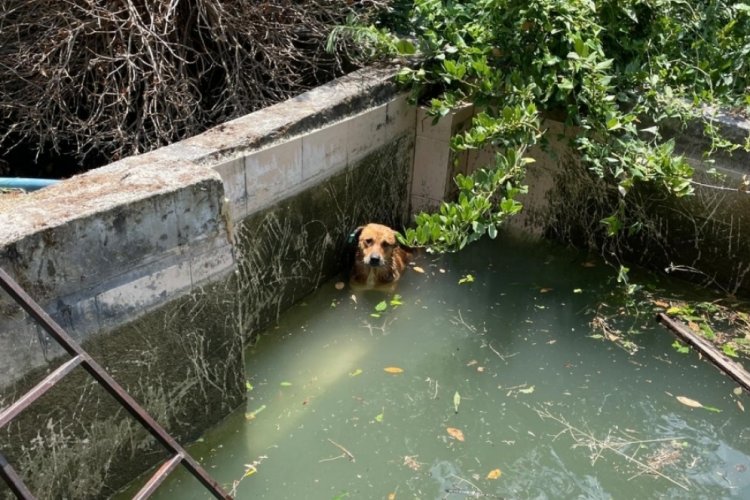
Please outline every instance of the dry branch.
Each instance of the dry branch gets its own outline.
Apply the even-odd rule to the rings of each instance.
[[[0,4],[0,145],[6,150],[20,144],[40,152],[47,150],[72,150],[80,161],[91,156],[115,158],[149,150],[194,134],[211,126],[286,98],[342,73],[347,62],[337,55],[325,52],[325,40],[333,26],[344,23],[348,14],[372,15],[387,4],[387,0],[356,0],[345,2],[334,0],[69,0],[53,2],[45,0],[3,0]]]

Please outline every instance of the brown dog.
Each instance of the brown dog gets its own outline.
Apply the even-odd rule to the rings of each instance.
[[[391,290],[403,273],[412,253],[411,249],[400,246],[396,238],[396,232],[392,229],[383,225],[371,223],[356,229],[353,235],[356,240],[355,260],[351,272],[350,281],[352,285],[368,289],[377,288]]]

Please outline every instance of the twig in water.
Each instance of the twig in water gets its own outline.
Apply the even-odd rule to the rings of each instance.
[[[484,496],[484,492],[477,486],[471,482],[466,479],[459,476],[455,474],[451,474],[451,476],[457,479],[462,482],[464,482],[468,484],[475,489],[475,493],[469,493],[477,497],[482,496]]]
[[[488,342],[487,344],[491,351],[496,354],[499,358],[505,362],[507,358],[510,358],[515,356],[519,353],[518,352],[508,355],[504,356],[499,353],[491,344],[491,342]]]
[[[639,467],[641,471],[656,475],[689,492],[688,486],[666,475],[655,468],[635,458],[635,454],[631,456],[618,449],[629,445],[660,441],[658,439],[643,441],[611,441],[609,436],[604,440],[600,440],[596,438],[589,432],[584,431],[572,425],[563,418],[554,416],[548,410],[535,409],[536,412],[543,420],[548,418],[557,422],[565,428],[553,438],[553,440],[558,438],[561,434],[569,434],[575,442],[574,447],[585,446],[595,452],[592,464],[593,465],[601,454],[605,449],[613,452]],[[667,438],[661,440],[678,440],[684,438],[678,437]]]
[[[341,450],[344,454],[351,462],[355,462],[355,458],[354,455],[341,445],[328,438],[328,441],[335,446]]]

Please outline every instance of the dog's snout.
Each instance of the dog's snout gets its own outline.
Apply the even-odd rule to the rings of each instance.
[[[382,261],[382,259],[380,255],[374,253],[370,255],[369,260],[369,265],[375,267],[377,267],[381,265]]]

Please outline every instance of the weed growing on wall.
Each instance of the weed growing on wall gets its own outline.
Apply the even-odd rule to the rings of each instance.
[[[626,200],[636,186],[646,183],[680,198],[693,192],[692,169],[682,157],[674,153],[674,143],[664,138],[665,124],[701,120],[711,141],[709,154],[719,150],[750,149],[750,141],[735,145],[719,136],[710,111],[720,107],[744,114],[750,107],[750,4],[722,1],[685,2],[674,0],[585,1],[581,0],[474,0],[470,1],[414,0],[408,9],[410,31],[386,30],[381,26],[358,27],[356,41],[369,44],[371,53],[419,52],[418,65],[401,70],[399,81],[410,88],[414,99],[428,105],[435,119],[468,102],[479,108],[470,128],[452,139],[456,151],[494,147],[498,151],[495,163],[473,174],[455,178],[460,191],[457,201],[444,204],[436,214],[419,214],[416,228],[406,231],[407,242],[443,251],[457,249],[487,233],[492,238],[503,220],[521,209],[516,197],[523,191],[522,182],[529,160],[524,155],[529,146],[546,141],[540,117],[550,113],[580,131],[573,143],[590,175],[601,180],[614,209],[601,219],[600,233],[615,237],[640,230],[638,221],[628,216]]]

